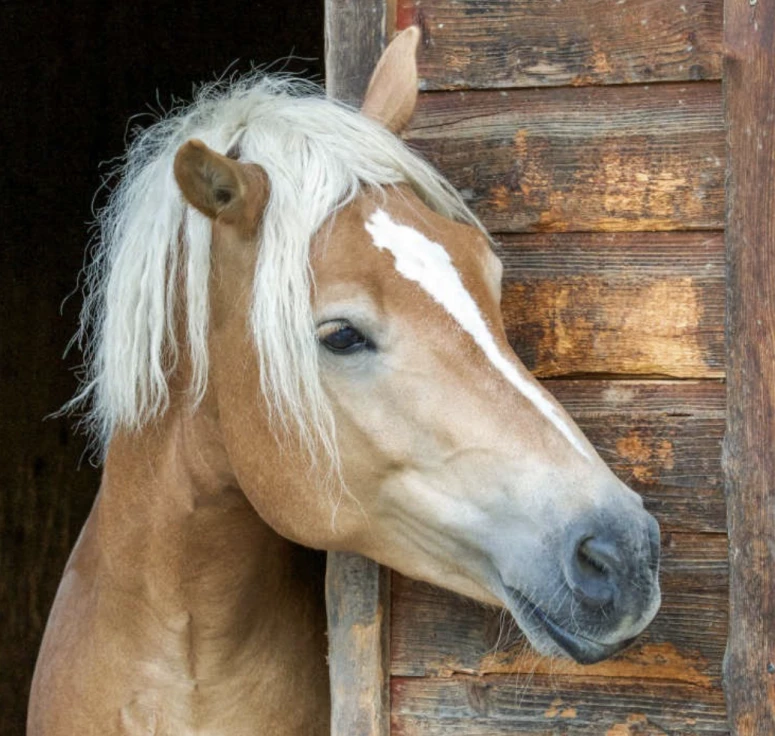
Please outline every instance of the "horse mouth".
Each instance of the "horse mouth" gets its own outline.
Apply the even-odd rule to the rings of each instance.
[[[550,637],[553,642],[566,654],[579,664],[592,664],[605,660],[626,647],[633,642],[635,638],[626,640],[616,644],[605,644],[586,637],[578,633],[573,633],[558,623],[537,605],[518,590],[509,586],[504,586],[509,596],[510,607],[513,615],[515,610],[520,613],[520,618],[525,619],[534,625]]]

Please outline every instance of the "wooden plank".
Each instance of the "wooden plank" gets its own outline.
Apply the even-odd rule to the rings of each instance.
[[[728,432],[725,443],[731,571],[730,582],[730,614],[732,619],[724,679],[730,716],[734,734],[764,736],[775,733],[775,527],[772,514],[775,507],[775,321],[775,95],[775,5],[754,0],[727,0],[725,5],[726,91],[729,155],[727,229],[727,249],[729,269],[728,310]]]
[[[725,388],[721,382],[611,381],[545,381],[544,385],[567,409],[614,472],[643,496],[647,507],[657,518],[664,531],[726,533],[726,513],[721,465],[721,445],[725,424]]]
[[[721,87],[716,82],[686,84],[663,84],[650,87],[600,87],[422,94],[406,140],[434,163],[449,178],[491,231],[617,231],[722,229],[724,212],[724,167],[725,153]]]
[[[521,358],[534,373],[540,377],[584,374],[658,375],[685,378],[722,377],[724,372],[724,246],[722,233],[706,232],[698,233],[644,233],[533,235],[502,236],[497,250],[504,264],[503,312],[509,338]]]
[[[421,88],[427,89],[533,87],[544,86],[637,83],[721,78],[722,0],[651,0],[647,2],[611,2],[607,0],[567,0],[540,4],[529,0],[398,0],[397,22],[400,29],[414,23],[422,27],[425,50],[420,59]]]
[[[726,409],[726,389],[724,383],[719,381],[615,380],[550,380],[543,383],[578,421],[627,413],[634,417],[648,417],[657,416],[678,417],[689,416],[724,419]]]
[[[649,420],[624,415],[579,422],[580,426],[615,473],[643,496],[648,510],[655,515],[665,531],[686,529],[705,532],[725,532],[725,510],[721,472],[721,445],[725,424],[723,416],[715,419],[688,417]]]
[[[577,665],[570,661],[544,658],[536,654],[507,615],[496,609],[482,606],[435,587],[394,574],[392,588],[391,672],[393,676],[433,676],[509,674],[551,674],[561,683],[564,678],[573,676],[682,682],[700,687],[720,689],[721,669],[727,633],[727,543],[725,534],[665,534],[663,538],[663,563],[660,575],[663,592],[663,604],[656,619],[634,645],[610,660],[591,666]]]
[[[325,44],[326,88],[329,96],[356,106],[361,103],[371,74],[385,46],[387,37],[388,0],[360,0],[353,2],[346,0],[325,0]]]
[[[540,734],[550,736],[585,734],[591,736],[652,736],[714,734],[719,736],[728,734],[722,691],[675,683],[624,681],[590,677],[559,679],[551,676],[535,675],[531,676],[493,676],[485,678],[458,677],[442,679],[393,678],[391,695],[394,705],[391,733],[395,736],[517,736],[523,734]]]
[[[389,678],[390,574],[388,570],[359,555],[339,552],[329,552],[326,576],[326,598],[328,618],[329,668],[331,675],[331,736],[377,736],[389,734]]]
[[[331,736],[389,736],[389,573],[370,560],[354,554],[332,552],[327,555],[326,580],[326,598],[329,644],[329,668],[331,692]],[[361,103],[371,75],[387,42],[388,0],[367,0],[355,3],[344,0],[325,0],[326,86],[329,96],[357,106]]]

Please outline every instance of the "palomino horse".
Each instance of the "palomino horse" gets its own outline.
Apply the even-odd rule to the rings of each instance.
[[[619,651],[651,621],[659,605],[659,530],[638,496],[614,476],[565,412],[522,366],[508,345],[499,310],[501,267],[479,225],[450,186],[394,136],[411,115],[417,94],[413,58],[418,32],[412,28],[392,43],[374,74],[361,115],[283,79],[259,78],[204,91],[192,106],[155,125],[132,144],[124,176],[102,216],[102,235],[89,277],[83,328],[94,332],[85,393],[107,451],[100,493],[65,571],[47,627],[32,689],[28,731],[36,736],[103,734],[324,734],[329,728],[324,612],[319,571],[310,567],[306,548],[355,551],[404,573],[510,611],[535,648],[590,663]]]

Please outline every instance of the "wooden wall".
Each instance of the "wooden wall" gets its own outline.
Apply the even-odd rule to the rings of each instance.
[[[636,645],[611,661],[588,667],[537,658],[511,630],[503,631],[501,616],[448,593],[393,575],[390,613],[391,733],[398,735],[559,734],[728,734],[721,670],[727,635],[727,538],[721,448],[725,424],[724,290],[725,136],[721,81],[722,0],[552,0],[396,0],[386,5],[373,0],[374,14],[384,13],[387,32],[418,23],[423,34],[419,59],[422,95],[406,139],[447,175],[494,235],[505,266],[504,313],[514,350],[568,409],[617,473],[643,495],[663,528],[663,606],[655,622]],[[329,16],[345,3],[329,2]],[[367,71],[374,60],[360,59]],[[356,83],[346,93],[356,99]]]

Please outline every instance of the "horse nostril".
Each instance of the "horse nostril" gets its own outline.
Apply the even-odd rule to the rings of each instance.
[[[578,548],[577,554],[603,575],[608,575],[623,563],[615,545],[598,537],[590,537],[582,541]]]
[[[587,602],[602,606],[610,603],[614,600],[617,584],[617,572],[622,566],[621,558],[614,544],[600,537],[588,536],[581,539],[575,548],[566,570],[566,575],[571,588]]]

